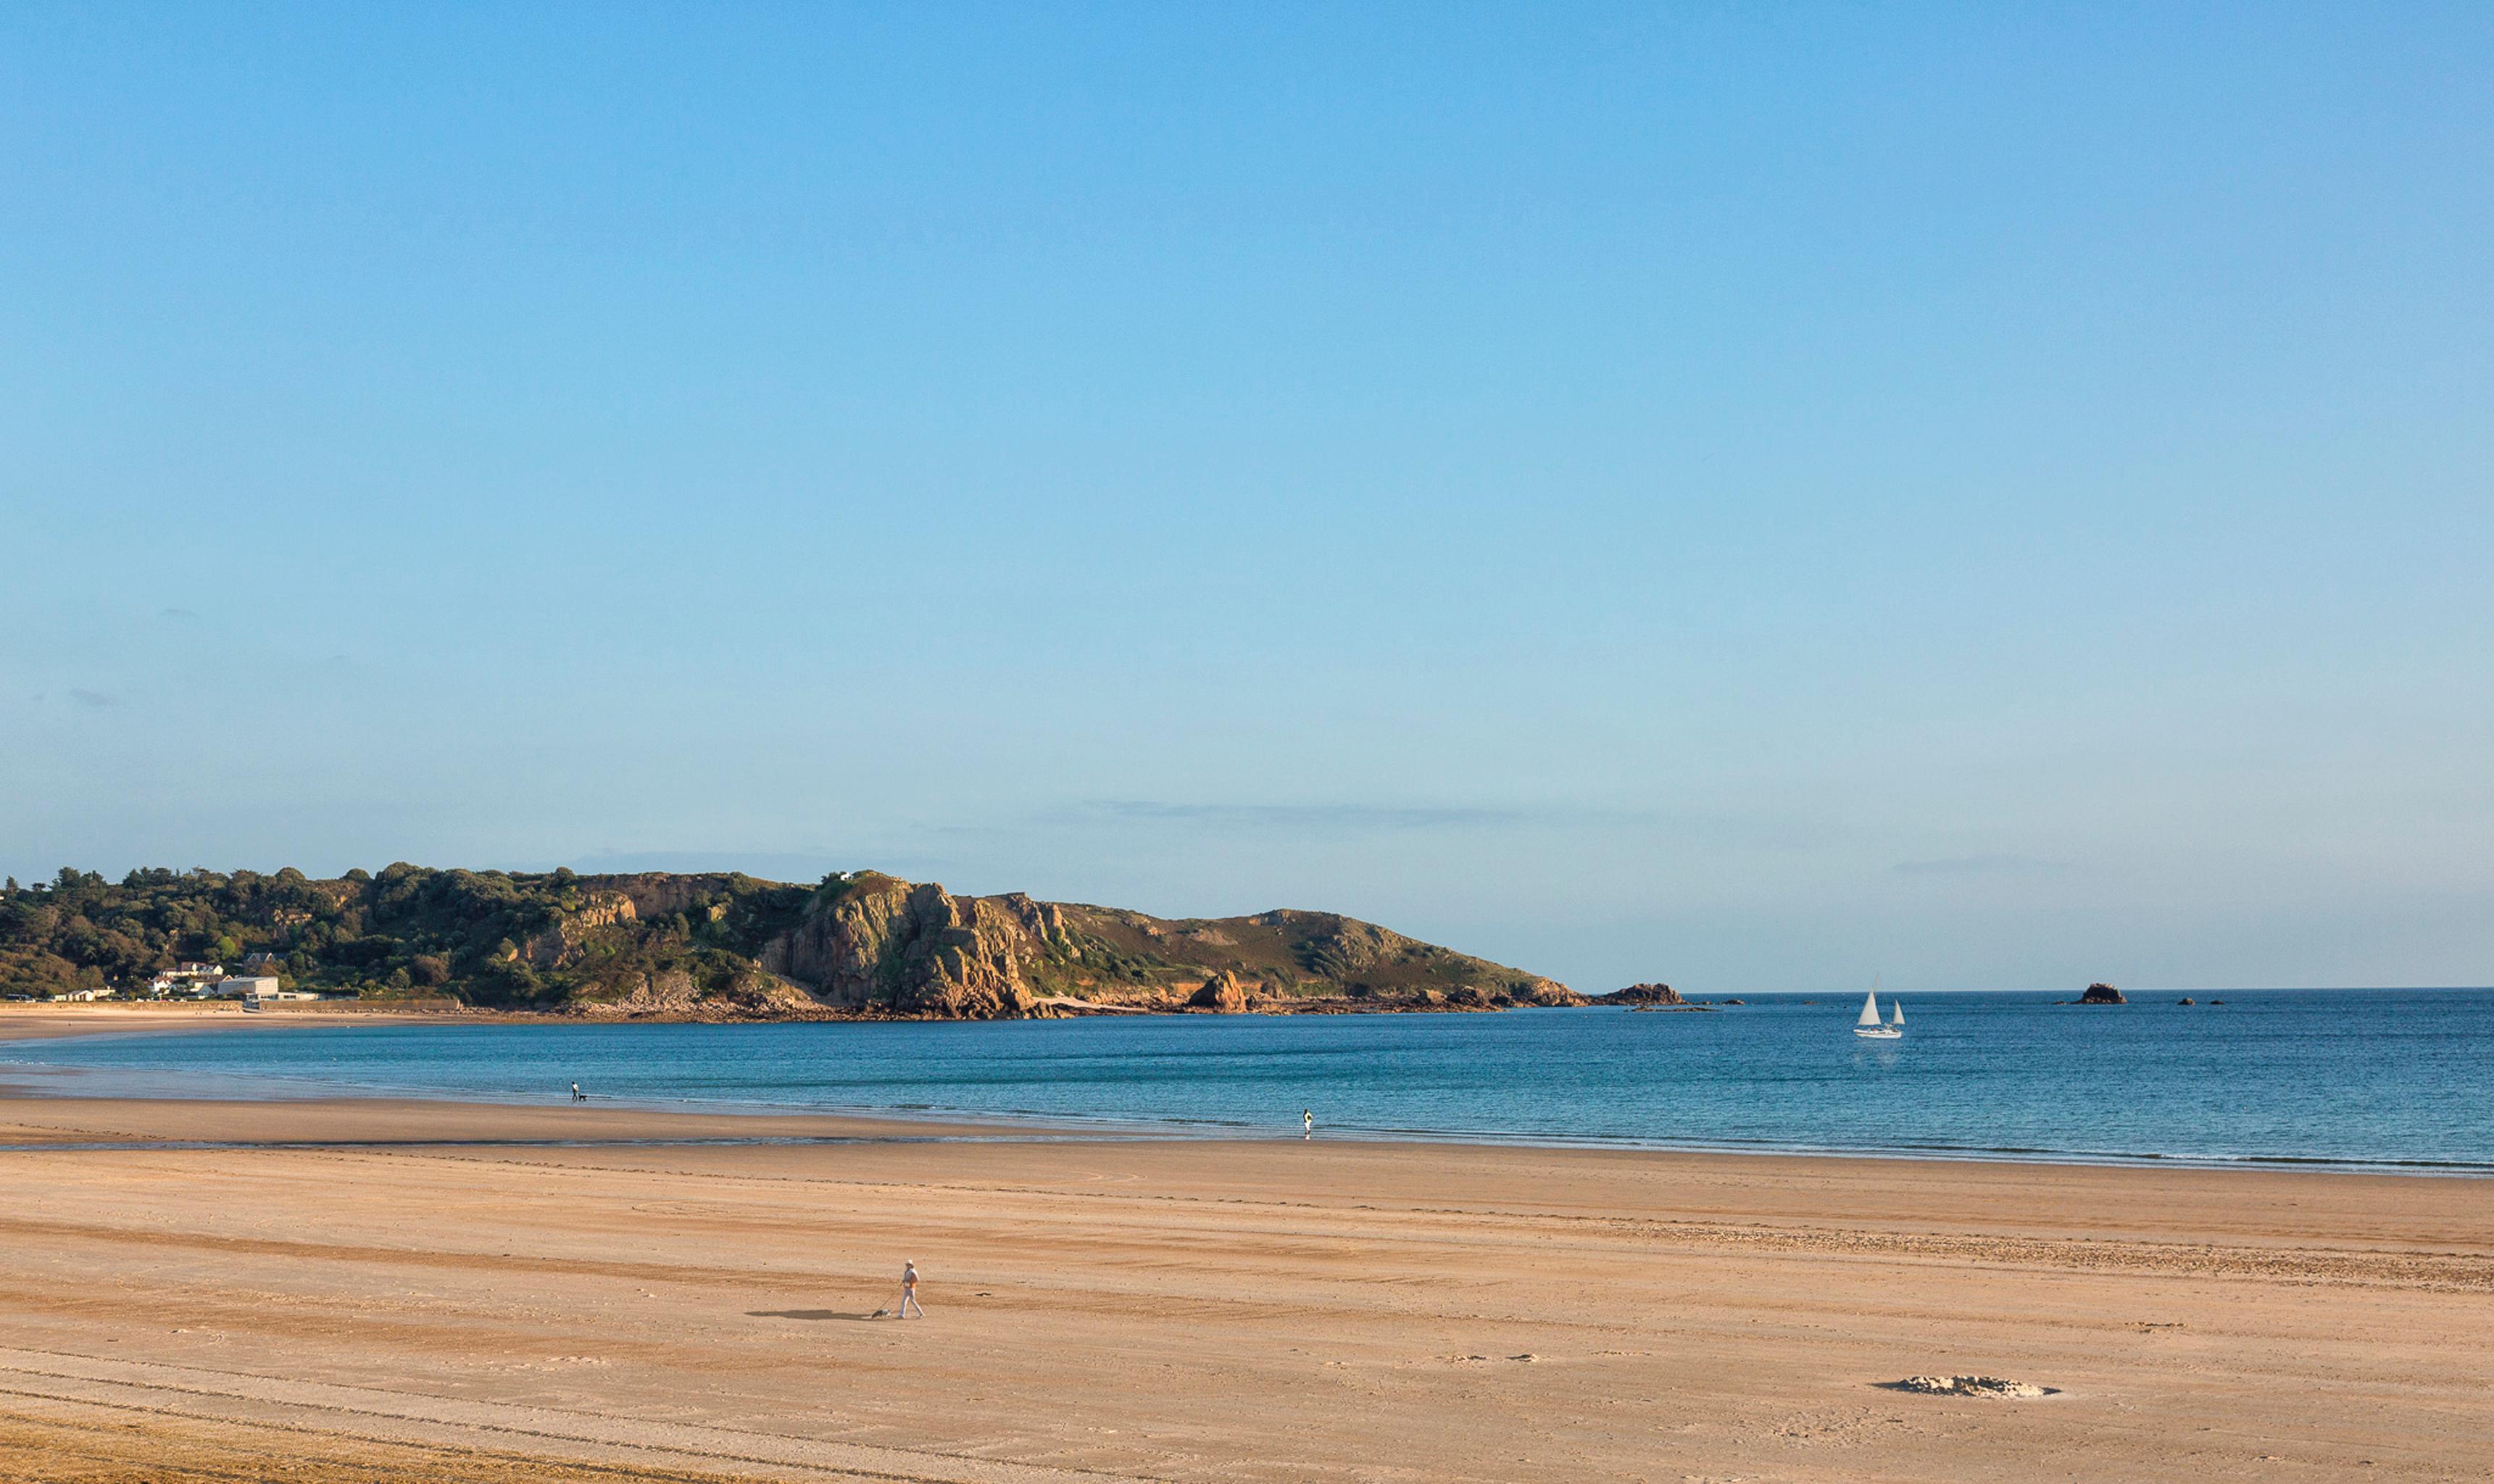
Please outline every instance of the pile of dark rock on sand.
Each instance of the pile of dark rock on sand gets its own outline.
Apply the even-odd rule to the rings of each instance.
[[[1999,1398],[2033,1398],[2048,1395],[2052,1388],[1989,1376],[1962,1375],[1950,1377],[1915,1376],[1893,1384],[1895,1389],[1926,1394]]]

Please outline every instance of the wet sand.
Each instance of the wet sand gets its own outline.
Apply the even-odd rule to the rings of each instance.
[[[1280,1141],[1089,1140],[862,1120],[355,1100],[254,1104],[23,1097],[0,1100],[0,1468],[8,1480],[842,1478],[927,1480],[2257,1480],[2494,1478],[2494,1180]],[[2057,1388],[2028,1402],[1919,1396],[1886,1387],[1905,1376],[1973,1371]],[[903,1257],[921,1264],[928,1320],[882,1320]]]

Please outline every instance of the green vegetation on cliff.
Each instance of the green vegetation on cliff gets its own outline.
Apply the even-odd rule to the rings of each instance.
[[[1283,910],[1229,920],[1161,920],[1129,911],[1036,901],[1022,894],[969,898],[872,872],[836,874],[813,886],[773,883],[738,874],[580,875],[428,869],[403,863],[320,881],[297,872],[135,870],[118,883],[65,867],[51,883],[0,889],[0,993],[46,994],[83,987],[141,990],[149,977],[183,960],[217,960],[237,973],[246,959],[302,988],[370,997],[437,996],[496,1008],[732,1016],[842,1014],[993,1017],[1102,1008],[1479,1007],[1576,1001],[1564,985],[1331,914]]]

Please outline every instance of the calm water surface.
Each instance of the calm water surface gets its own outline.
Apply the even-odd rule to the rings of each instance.
[[[755,1025],[338,1025],[118,1036],[0,1045],[0,1062],[220,1077],[222,1087],[559,1100],[575,1078],[602,1098],[786,1109],[869,1110],[1110,1121],[1218,1133],[1295,1134],[1302,1106],[1332,1134],[1707,1147],[2209,1162],[2307,1161],[2494,1173],[2494,989],[2224,991],[2225,1006],[2177,1007],[2169,993],[2118,1008],[2059,1007],[2049,993],[1963,993],[1909,998],[1903,1043],[1863,1043],[1848,1033],[1859,998],[1763,996],[1709,1015],[1592,1009],[1438,1015],[1161,1016],[1022,1022]]]

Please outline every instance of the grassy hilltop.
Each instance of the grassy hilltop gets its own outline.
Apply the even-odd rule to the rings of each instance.
[[[250,954],[295,987],[371,998],[445,997],[475,1006],[611,1015],[745,1017],[834,1015],[993,1017],[1131,1009],[1275,1010],[1475,1008],[1579,1002],[1564,985],[1334,914],[1283,910],[1237,918],[1168,920],[1117,909],[1037,901],[1021,893],[969,898],[874,872],[837,873],[813,886],[769,882],[735,873],[598,875],[441,870],[404,864],[319,880],[299,872],[135,870],[118,883],[65,867],[51,883],[0,889],[0,993],[44,994],[80,987],[137,987],[179,960],[219,960],[234,972]]]

